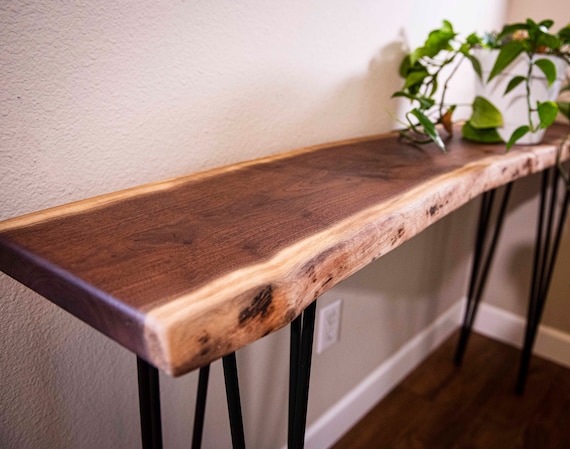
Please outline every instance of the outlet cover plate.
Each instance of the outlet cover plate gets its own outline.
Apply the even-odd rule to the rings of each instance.
[[[340,337],[341,309],[341,300],[339,299],[321,308],[319,312],[318,327],[317,342],[316,353],[321,355],[324,351],[338,342]]]

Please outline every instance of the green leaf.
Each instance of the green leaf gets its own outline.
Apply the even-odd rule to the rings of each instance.
[[[570,24],[569,24],[557,32],[557,35],[563,42],[568,43],[570,42]]]
[[[528,125],[525,125],[518,127],[512,134],[509,139],[506,146],[507,151],[510,150],[513,145],[522,137],[530,131],[530,129]]]
[[[530,38],[533,39],[536,35],[537,32],[541,31],[538,24],[528,17],[526,20],[527,27],[528,25],[528,30]]]
[[[410,59],[410,65],[412,66],[416,64],[421,58],[428,55],[428,53],[425,47],[420,47],[416,49],[409,55]]]
[[[548,59],[543,58],[541,59],[537,59],[533,64],[539,68],[544,74],[548,82],[548,85],[551,86],[556,79],[557,74],[555,65],[552,61]]]
[[[425,133],[445,152],[446,150],[445,146],[436,128],[434,123],[425,115],[421,111],[417,109],[413,109],[409,112],[417,118]]]
[[[480,129],[473,127],[470,121],[467,121],[462,128],[462,136],[467,139],[473,141],[485,143],[500,143],[504,141],[502,139],[495,128]]]
[[[473,69],[481,81],[483,77],[482,75],[482,71],[480,61],[474,56],[470,54],[466,54],[467,59],[471,62]]]
[[[430,75],[429,74],[426,69],[421,71],[416,71],[410,72],[407,76],[406,75],[404,88],[408,88],[415,85],[420,84],[421,84],[426,77]]]
[[[453,33],[453,27],[450,21],[444,19],[442,22],[443,22],[441,30],[448,32]]]
[[[511,41],[502,47],[497,58],[489,76],[488,81],[489,81],[504,70],[505,68],[513,62],[513,60],[523,52],[524,48],[523,44],[519,41]]]
[[[450,22],[445,20],[444,20],[441,28],[430,32],[424,46],[425,56],[433,57],[443,50],[452,50],[450,43],[451,41],[456,35]]]
[[[554,50],[559,49],[561,45],[561,40],[556,36],[551,34],[545,33],[540,33],[537,38],[535,48],[537,47],[544,46]]]
[[[410,55],[409,54],[405,56],[404,57],[401,62],[399,68],[399,74],[402,78],[406,78],[411,67]]]
[[[540,121],[540,128],[547,128],[552,125],[556,118],[558,111],[558,106],[556,102],[550,101],[544,102],[538,102],[537,109]]]
[[[466,56],[468,55],[471,48],[471,47],[468,43],[464,43],[462,44],[461,44],[458,51],[462,54]]]
[[[548,19],[545,20],[541,21],[538,25],[539,28],[547,30],[551,28],[555,21]]]
[[[435,103],[434,99],[416,95],[411,94],[407,92],[401,91],[393,93],[392,98],[397,97],[402,97],[407,98],[413,101],[416,101],[420,103],[420,109],[426,110],[432,107]]]
[[[493,104],[483,97],[477,96],[473,102],[473,111],[470,120],[471,126],[478,129],[495,128],[503,125],[503,119],[501,113]]]
[[[505,25],[502,30],[499,34],[497,38],[497,42],[503,38],[512,34],[516,31],[523,30],[529,30],[529,24],[527,23],[515,23],[513,24]]]
[[[504,95],[505,95],[511,91],[522,82],[526,80],[526,77],[522,76],[514,76],[510,81],[504,93]]]
[[[434,96],[434,95],[438,88],[438,82],[437,77],[433,77],[430,82],[431,86],[431,90],[429,94],[430,97]]]
[[[421,59],[425,57],[433,58],[442,51],[446,50],[450,51],[454,49],[451,44],[452,41],[457,35],[453,29],[452,25],[449,21],[444,20],[441,28],[433,30],[429,33],[427,38],[423,46],[419,47],[410,53],[409,58],[409,65],[413,66]]]
[[[482,43],[482,39],[475,33],[473,33],[466,37],[466,43],[470,45],[471,47],[477,45],[481,45]]]
[[[557,102],[558,106],[559,112],[569,120],[570,120],[570,102]]]

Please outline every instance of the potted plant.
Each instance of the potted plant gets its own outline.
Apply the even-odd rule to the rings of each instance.
[[[526,22],[506,25],[500,33],[487,33],[481,36],[473,33],[464,38],[460,37],[449,21],[444,21],[441,28],[431,31],[422,46],[405,55],[398,71],[404,79],[404,86],[392,96],[409,99],[411,107],[405,114],[404,127],[400,133],[403,138],[414,143],[434,142],[445,152],[445,144],[440,132],[441,127],[450,135],[453,131],[453,113],[458,105],[446,103],[447,90],[459,66],[465,61],[469,62],[479,81],[477,93],[471,104],[472,111],[470,119],[462,126],[462,134],[464,138],[486,143],[505,142],[508,150],[515,143],[526,137],[528,143],[535,143],[541,136],[541,132],[552,124],[563,107],[554,101],[560,88],[567,68],[570,63],[570,24],[553,34],[549,31],[555,22],[546,19],[538,24],[528,18]],[[516,119],[504,119],[504,115],[523,110],[523,123],[513,126]],[[536,87],[536,81],[542,82],[544,87]],[[489,98],[491,93],[499,93],[498,97]],[[538,90],[543,90],[542,95],[538,96]],[[510,126],[504,127],[505,122]]]

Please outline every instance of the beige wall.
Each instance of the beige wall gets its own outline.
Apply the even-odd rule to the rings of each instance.
[[[529,278],[532,268],[532,257],[535,238],[534,233],[538,203],[537,193],[542,177],[538,175],[516,184],[509,213],[493,270],[484,297],[484,301],[521,316],[525,317],[528,302]],[[565,232],[562,240],[542,323],[555,329],[570,333],[570,220],[566,220]],[[539,2],[528,0],[512,0],[507,8],[507,22],[523,21],[530,17],[537,21],[550,19],[555,20],[554,31],[570,23],[570,9],[566,1],[554,0],[546,0]],[[532,226],[520,226],[521,222]]]
[[[439,25],[442,18],[451,18],[460,30],[497,28],[505,17],[505,1],[482,0],[473,5],[449,0],[401,0],[395,9],[389,1],[358,0],[270,2],[259,0],[236,2],[173,1],[29,2],[18,0],[0,5],[0,219],[139,184],[303,146],[386,131],[394,126],[387,111],[398,107],[388,97],[400,84],[395,72],[405,44],[417,45],[428,30]],[[4,275],[0,275],[0,448],[137,448],[139,443],[134,356]],[[324,295],[320,304],[343,298],[341,342],[314,360],[309,420],[313,422],[379,365],[464,295],[476,208],[470,204]],[[288,331],[281,331],[238,353],[248,443],[254,448],[281,447],[285,441]],[[165,448],[186,448],[190,433],[196,374],[175,380],[162,376]],[[230,446],[220,368],[216,362],[209,394],[204,447],[219,448]],[[500,306],[514,310],[511,285],[518,285],[507,266],[495,281],[503,292]],[[468,78],[455,88],[456,95],[472,88]],[[548,312],[552,325],[563,327],[568,321],[556,323],[559,312]],[[508,247],[503,257],[508,260],[521,249]],[[522,220],[533,212],[524,210]]]
[[[493,268],[488,281],[483,301],[520,316],[526,318],[529,295],[533,256],[535,241],[536,217],[539,207],[536,193],[540,188],[542,175],[536,175],[516,183],[513,190],[509,211],[494,262]],[[542,323],[570,335],[570,221],[566,219],[566,224],[552,281],[543,316]]]
[[[546,19],[554,20],[555,25],[552,29],[557,29],[567,25],[570,21],[570,11],[566,2],[558,0],[545,0],[541,1],[531,0],[511,0],[508,2],[507,15],[507,21],[512,22],[517,22],[526,20],[527,18],[531,18],[537,22]]]

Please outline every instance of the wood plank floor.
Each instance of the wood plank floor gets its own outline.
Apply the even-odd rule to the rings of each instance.
[[[454,334],[386,397],[335,445],[334,449],[388,448],[393,449],[564,449],[570,448],[570,370],[537,357],[532,359],[525,395],[519,396],[513,393],[519,360],[519,350],[476,334],[472,335],[462,368],[454,367],[452,360],[458,335]]]

